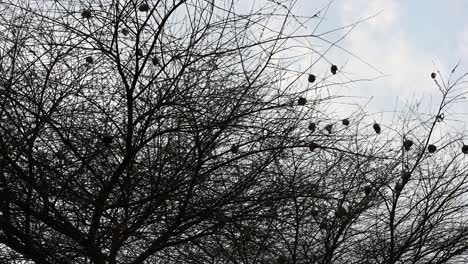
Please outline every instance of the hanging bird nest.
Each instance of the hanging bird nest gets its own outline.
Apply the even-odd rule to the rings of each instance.
[[[378,123],[374,123],[373,128],[376,133],[379,134],[381,133],[381,128],[379,124]]]
[[[157,57],[153,57],[152,60],[152,64],[156,66],[157,64],[158,66],[158,61]]]
[[[246,229],[247,230],[243,230],[242,235],[244,240],[247,241],[251,241],[252,239],[252,234],[250,230]]]
[[[320,148],[320,145],[316,144],[318,143],[311,142],[309,145],[309,149],[310,151],[314,151],[318,148]]]
[[[328,227],[328,223],[327,219],[325,219],[319,224],[319,228],[322,229],[327,229]]]
[[[109,135],[103,135],[101,139],[103,143],[107,145],[112,143],[113,139],[113,137]]]
[[[126,28],[125,28],[121,30],[121,33],[125,36],[127,36],[129,34],[129,30]]]
[[[436,78],[436,73],[434,72],[431,73],[431,78],[434,79]]]
[[[287,257],[283,255],[279,256],[276,260],[276,263],[279,264],[285,264],[289,263],[289,261]]]
[[[92,17],[92,11],[89,9],[86,9],[82,10],[81,14],[82,18],[89,19]]]
[[[12,194],[9,190],[5,189],[1,190],[0,191],[0,199],[1,201],[5,201],[5,202],[10,200],[12,198]]]
[[[462,148],[462,153],[464,154],[468,154],[468,145],[463,145]]]
[[[403,171],[402,175],[401,176],[402,182],[408,182],[411,176],[411,172],[409,171]]]
[[[398,182],[395,184],[395,191],[397,192],[401,192],[402,188],[403,188],[402,183]]]
[[[136,56],[142,57],[143,56],[143,52],[142,49],[137,49],[136,54],[138,55]]]
[[[92,56],[87,56],[85,59],[86,63],[90,64],[94,63],[94,60]]]
[[[308,82],[311,83],[315,82],[316,78],[316,76],[312,74],[309,74],[308,78]]]
[[[335,216],[339,218],[345,217],[346,216],[348,212],[347,211],[343,206],[339,206],[336,210],[335,212]]]
[[[346,118],[342,120],[342,124],[345,126],[348,126],[350,123],[350,121]]]
[[[366,196],[370,195],[370,194],[372,190],[372,186],[368,185],[367,184],[364,188],[364,191]]]
[[[230,149],[231,152],[235,154],[239,152],[239,146],[235,145],[232,145]]]
[[[413,145],[414,144],[412,140],[406,140],[403,142],[403,146],[406,151],[409,151]]]
[[[335,74],[337,73],[338,67],[336,65],[332,65],[330,69],[332,74],[336,75]]]
[[[313,217],[314,217],[318,216],[319,212],[317,208],[316,207],[312,207],[310,213]]]
[[[435,145],[431,144],[427,147],[429,153],[434,153],[437,149],[437,147]]]
[[[139,11],[144,12],[150,11],[149,10],[149,5],[145,3],[141,4],[139,7]]]
[[[331,124],[328,125],[324,127],[326,128],[324,128],[328,133],[329,134],[333,133],[332,132],[333,125]]]
[[[310,123],[308,127],[309,131],[311,131],[313,133],[316,129],[316,124],[314,123]]]
[[[307,99],[303,97],[300,97],[297,102],[299,106],[300,105],[302,106],[305,105],[307,103]]]

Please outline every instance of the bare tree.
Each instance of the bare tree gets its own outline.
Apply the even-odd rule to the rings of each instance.
[[[468,150],[455,135],[434,141],[434,129],[444,124],[444,113],[464,95],[459,89],[465,76],[450,82],[433,77],[443,96],[439,110],[424,121],[416,110],[391,125],[369,123],[365,111],[358,111],[340,119],[324,110],[336,97],[322,90],[341,84],[327,81],[329,76],[340,74],[341,68],[331,63],[325,75],[308,74],[336,43],[326,40],[326,34],[303,33],[304,24],[315,18],[318,25],[323,16],[298,17],[293,14],[294,1],[262,1],[247,7],[233,1],[134,1],[5,1],[0,4],[1,49],[0,82],[0,240],[3,262],[17,263],[22,260],[40,263],[425,263],[447,263],[459,260],[466,253],[466,173],[464,157]],[[293,71],[296,44],[317,55],[318,59],[302,72]],[[321,51],[306,41],[325,43]]]
[[[447,82],[434,77],[435,85],[441,92],[441,102],[437,109],[425,117],[416,109],[405,112],[390,125],[368,123],[362,113],[346,120],[337,120],[334,124],[334,137],[322,137],[329,132],[314,131],[311,136],[314,140],[307,150],[303,148],[293,148],[286,150],[275,159],[274,168],[278,182],[276,206],[272,218],[241,223],[216,238],[217,243],[207,239],[196,244],[195,251],[202,244],[204,250],[223,252],[224,256],[222,263],[459,263],[466,260],[467,218],[466,202],[467,184],[466,153],[468,155],[468,146],[463,144],[463,134],[450,132],[450,118],[445,118],[452,112],[455,103],[464,102],[463,86],[466,74],[454,79],[452,75]],[[301,126],[302,131],[308,126]]]
[[[315,108],[321,101],[308,102],[291,78],[305,77],[300,73],[288,77],[283,64],[290,60],[281,58],[290,39],[309,39],[314,35],[292,35],[288,23],[291,16],[288,1],[269,2],[243,10],[233,1],[180,1],[5,1],[1,3],[2,34],[1,67],[1,194],[0,241],[11,254],[13,263],[22,258],[38,263],[145,263],[163,259],[176,262],[179,248],[235,228],[245,228],[237,222],[266,221],[277,207],[278,192],[283,192],[274,165],[285,149],[307,146],[306,138],[293,132],[303,117],[298,108]],[[278,23],[279,29],[268,26]]]

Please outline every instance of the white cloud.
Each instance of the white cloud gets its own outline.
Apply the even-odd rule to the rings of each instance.
[[[400,7],[398,2],[390,0],[375,0],[371,1],[365,0],[349,0],[341,2],[342,16],[344,24],[350,24],[360,19],[364,19],[374,15],[379,14],[378,17],[367,22],[367,26],[369,26],[374,30],[383,30],[389,27],[394,24],[398,16],[398,12]]]
[[[392,110],[397,97],[411,99],[412,96],[435,95],[438,91],[430,77],[430,72],[434,70],[431,54],[427,54],[412,43],[407,36],[403,26],[400,22],[401,8],[399,3],[394,0],[378,0],[372,1],[362,0],[352,1],[341,1],[340,12],[344,26],[360,19],[366,18],[381,12],[378,16],[358,25],[346,40],[344,46],[356,55],[389,76],[370,83],[367,88],[360,91],[352,90],[350,94],[362,92],[362,96],[375,96],[374,106],[385,109],[374,109],[377,110]],[[378,74],[372,68],[358,60],[354,59],[349,62],[346,71],[351,73],[355,77],[370,77]]]
[[[458,37],[458,52],[464,59],[468,59],[468,25],[466,26],[465,26]]]

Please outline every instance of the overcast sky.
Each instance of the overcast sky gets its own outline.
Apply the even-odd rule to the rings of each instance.
[[[379,71],[386,76],[370,82],[362,82],[344,89],[346,93],[367,98],[374,97],[369,105],[371,111],[392,111],[396,105],[402,106],[405,102],[423,99],[425,103],[434,105],[438,103],[440,93],[430,77],[430,73],[439,69],[446,79],[454,66],[460,61],[460,65],[457,71],[458,76],[468,71],[468,20],[466,16],[468,9],[468,1],[464,0],[353,0],[334,0],[318,32],[323,32],[329,29],[351,24],[359,20],[378,15],[356,26],[350,34],[339,44],[378,70],[378,71],[351,56],[336,50],[329,53],[328,58],[339,66],[343,67],[341,76],[332,76],[338,79],[349,78],[353,79],[368,78],[382,76]],[[299,0],[296,8],[297,12],[312,15],[320,9],[327,5],[328,0]],[[468,111],[468,106],[465,102],[452,109],[454,114]]]

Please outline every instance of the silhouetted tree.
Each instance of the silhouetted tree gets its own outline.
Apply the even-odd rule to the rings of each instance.
[[[320,16],[300,17],[292,15],[292,1],[263,1],[250,8],[231,0],[215,1],[178,0],[174,1],[3,1],[0,5],[0,104],[0,261],[14,263],[28,261],[39,263],[399,263],[445,263],[459,260],[466,252],[467,227],[465,194],[467,190],[464,154],[468,148],[456,137],[433,138],[434,128],[444,125],[444,112],[463,95],[458,88],[465,78],[439,83],[441,74],[431,76],[443,94],[439,110],[426,121],[416,112],[390,125],[369,123],[365,112],[348,113],[345,118],[332,118],[324,109],[335,97],[321,90],[328,87],[329,63],[324,75],[292,71],[288,65],[294,63],[293,48],[304,40],[320,41],[331,47],[336,44],[312,33],[302,34],[304,22]],[[330,72],[338,78],[345,69],[332,64]],[[437,147],[433,151],[426,152],[430,143]],[[326,53],[312,48],[323,59]]]
[[[199,240],[244,227],[244,222],[266,221],[277,206],[278,192],[284,192],[275,179],[274,163],[285,149],[306,146],[304,139],[296,136],[294,130],[302,119],[301,109],[312,109],[319,102],[295,104],[304,92],[298,92],[293,81],[284,82],[285,72],[280,59],[289,40],[314,36],[292,35],[286,29],[290,16],[287,2],[267,2],[250,10],[232,1],[103,1],[5,1],[1,3],[1,124],[0,241],[14,262],[24,258],[39,263],[145,263],[160,260],[177,261],[175,251]],[[280,32],[268,26],[279,22]]]

